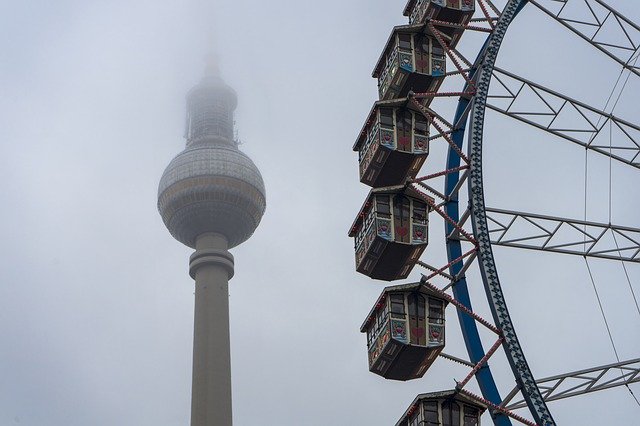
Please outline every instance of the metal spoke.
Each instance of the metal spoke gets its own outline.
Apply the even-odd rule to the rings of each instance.
[[[577,144],[598,153],[640,169],[640,126],[595,108],[507,71],[496,67],[493,74],[494,80],[488,96],[488,108]],[[607,130],[611,127],[615,134],[615,139],[610,147]]]
[[[640,76],[640,67],[636,66],[637,59],[640,54],[640,27],[601,0],[530,0],[528,1],[617,62],[625,68],[637,75]]]
[[[492,244],[502,246],[537,250],[607,259],[640,263],[640,229],[588,221],[568,219],[559,217],[519,212],[504,209],[486,208],[486,213]]]
[[[633,383],[640,382],[640,358],[606,365],[578,371],[571,372],[542,379],[536,381],[541,391],[545,401],[552,401],[621,386]],[[526,406],[523,398],[510,403],[520,391],[516,386],[506,397],[502,405],[509,410],[514,410]]]

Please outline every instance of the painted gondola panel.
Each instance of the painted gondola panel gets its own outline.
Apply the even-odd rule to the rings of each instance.
[[[421,200],[405,196],[401,192],[394,194],[373,194],[367,202],[371,206],[364,211],[363,217],[353,234],[355,238],[356,254],[356,270],[375,279],[390,281],[406,278],[428,244],[428,228],[427,205]]]
[[[365,324],[361,330],[367,334],[369,370],[388,379],[404,381],[422,377],[445,346],[444,325],[444,316],[445,302],[434,294],[424,293],[419,289],[427,289],[419,283],[411,285],[402,285],[387,288]],[[406,289],[406,291],[391,291],[395,288]]]
[[[481,416],[487,407],[480,403],[464,395],[456,393],[455,389],[450,391],[434,392],[419,395],[413,402],[402,417],[396,424],[396,426],[421,426],[425,425],[440,426],[481,426]]]
[[[405,107],[398,107],[394,108],[374,106],[372,114],[372,122],[365,125],[363,131],[363,136],[357,142],[354,149],[358,151],[360,160],[359,168],[361,182],[373,187],[382,187],[403,184],[406,180],[415,178],[418,172],[427,158],[429,149],[429,121],[421,112]]]

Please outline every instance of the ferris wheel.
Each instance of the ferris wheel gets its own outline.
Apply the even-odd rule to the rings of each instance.
[[[629,385],[640,381],[640,358],[620,359],[597,289],[591,262],[595,259],[621,264],[637,314],[640,310],[627,267],[640,262],[640,228],[612,223],[612,167],[640,173],[640,125],[616,116],[616,106],[630,79],[640,79],[640,27],[602,0],[508,0],[501,3],[489,0],[409,0],[404,10],[410,24],[394,27],[372,75],[378,79],[379,100],[374,104],[353,149],[359,153],[360,180],[372,188],[348,234],[355,238],[356,270],[374,279],[392,281],[406,278],[416,266],[427,269],[419,282],[385,287],[360,329],[367,334],[369,370],[390,380],[412,380],[428,374],[437,356],[468,366],[468,374],[457,381],[454,389],[436,389],[417,396],[396,425],[478,426],[482,413],[488,410],[495,425],[556,425],[548,402],[625,385],[632,398],[640,406]],[[616,358],[610,363],[540,379],[534,376],[514,326],[500,279],[501,262],[496,262],[494,251],[497,246],[582,257]],[[486,203],[484,179],[489,172],[484,139],[488,132],[487,111],[512,120],[558,140],[577,145],[584,150],[584,215],[578,218],[493,207]],[[518,26],[517,17],[524,8],[534,8],[558,23],[575,39],[618,67],[619,72],[603,108],[595,106],[594,100],[580,100],[496,64],[510,25]],[[608,221],[589,221],[587,206],[590,155],[605,160],[608,167]],[[467,353],[466,357],[445,354],[445,312],[448,306],[455,308]],[[444,221],[446,264],[431,263],[429,222]],[[488,361],[501,351],[515,386],[500,389]],[[441,160],[434,158],[432,145],[444,142],[446,149],[445,168],[420,176],[421,167]],[[483,287],[490,319],[473,310],[471,286]],[[473,33],[477,46],[475,57],[459,51],[459,42]],[[479,282],[472,282],[468,275],[471,267],[478,268]],[[467,385],[475,377],[480,393],[470,391]],[[486,331],[494,338],[487,346]],[[435,187],[439,180],[445,188]]]

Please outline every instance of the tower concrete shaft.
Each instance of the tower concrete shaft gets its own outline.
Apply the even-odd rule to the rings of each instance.
[[[228,249],[228,241],[223,235],[210,233],[199,236],[196,241],[196,250],[191,257],[189,266],[190,274],[195,280],[195,302],[191,421],[191,426],[232,426],[232,402],[229,319],[229,301],[228,282],[234,272],[234,260]]]
[[[235,91],[224,83],[215,64],[209,64],[203,78],[187,95],[186,146],[167,166],[160,181],[158,191],[158,209],[167,228],[175,239],[196,250],[190,258],[190,276],[195,279],[195,311],[191,426],[232,426],[232,414],[228,283],[234,272],[234,260],[228,250],[246,241],[255,231],[265,211],[266,201],[264,182],[258,169],[248,156],[240,151],[233,137],[234,126],[233,117],[237,102]]]

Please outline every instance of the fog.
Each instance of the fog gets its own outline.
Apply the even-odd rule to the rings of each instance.
[[[0,9],[0,236],[0,425],[69,426],[174,426],[189,424],[194,287],[187,270],[191,250],[172,239],[156,210],[157,184],[167,163],[184,148],[184,95],[202,76],[206,54],[216,52],[225,81],[239,93],[236,126],[241,146],[261,170],[267,190],[267,211],[253,238],[235,249],[236,273],[230,283],[231,335],[234,424],[239,425],[393,425],[418,393],[451,389],[469,370],[439,358],[424,378],[404,383],[385,380],[367,371],[366,337],[358,330],[384,285],[355,272],[353,242],[346,234],[369,189],[358,181],[358,161],[351,147],[377,95],[376,81],[369,76],[393,25],[404,24],[403,2],[255,0],[181,1],[58,1],[5,2]],[[543,377],[617,361],[582,257],[496,247],[494,251],[510,312],[535,377]],[[582,219],[585,213],[585,149],[494,113],[488,113],[484,165],[488,206]],[[533,7],[527,7],[507,34],[498,65],[603,109],[621,68]],[[640,294],[638,263],[626,263],[631,289],[619,262],[591,260],[594,281],[621,360],[636,358],[640,355],[640,317],[630,291]],[[590,152],[588,159],[586,202],[588,220],[638,227],[639,171]],[[632,424],[640,409],[625,387],[549,403],[557,423],[567,425]],[[636,123],[640,77],[631,75],[614,113]],[[430,244],[423,259],[433,265],[445,265],[443,220],[432,214]],[[447,353],[467,357],[453,307],[447,313]],[[504,396],[514,384],[505,356],[500,351],[489,362]],[[476,265],[467,272],[476,312],[491,317]],[[442,140],[434,142],[423,174],[444,169],[447,148]],[[612,4],[631,19],[640,22],[640,4],[611,0]],[[481,35],[469,34],[459,48],[472,59]],[[416,267],[406,282],[416,281],[422,271]],[[630,388],[640,396],[638,383]]]

